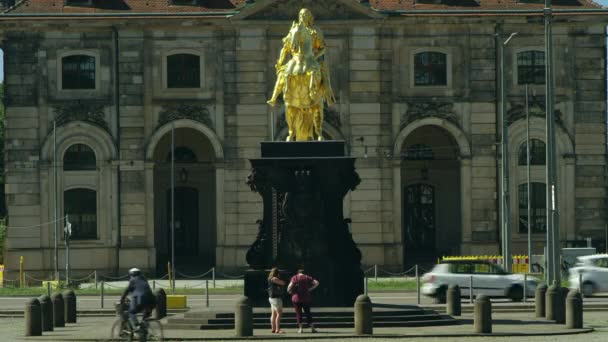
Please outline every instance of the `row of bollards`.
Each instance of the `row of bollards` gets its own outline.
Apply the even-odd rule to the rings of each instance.
[[[536,288],[535,297],[535,313],[537,317],[545,317],[549,320],[553,320],[557,323],[566,324],[567,329],[581,329],[583,325],[583,310],[582,297],[579,291],[575,289],[569,291],[554,284],[548,289],[546,285],[542,284]],[[354,325],[355,335],[373,335],[373,314],[371,298],[364,294],[357,297],[354,306]],[[481,334],[492,334],[492,301],[485,295],[481,294],[475,297],[474,306],[474,333]],[[253,336],[253,310],[251,302],[247,297],[243,297],[237,301],[235,311],[235,333],[237,337]],[[453,316],[461,316],[461,293],[458,285],[453,285],[448,288],[446,295],[446,314]]]
[[[536,288],[535,297],[535,315],[539,318],[544,317],[548,320],[552,320],[559,324],[565,324],[567,329],[581,329],[583,326],[583,306],[582,297],[579,291],[575,289],[569,291],[555,284],[548,288],[543,283]],[[491,302],[489,298],[483,295],[478,295],[474,304],[474,333],[487,334],[492,333],[492,315]],[[446,314],[453,316],[461,316],[461,295],[459,286],[453,285],[448,288],[446,295]]]
[[[41,336],[44,331],[52,331],[56,328],[65,327],[66,323],[76,323],[77,318],[76,297],[74,291],[70,290],[63,293],[56,293],[51,296],[43,295],[38,298],[33,298],[26,303],[24,314],[25,316],[25,336]]]

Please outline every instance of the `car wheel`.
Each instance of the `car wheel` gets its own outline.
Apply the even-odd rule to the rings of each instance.
[[[523,288],[519,285],[513,285],[510,289],[508,293],[508,297],[514,302],[518,302],[522,301],[523,297]]]
[[[593,283],[589,281],[587,281],[583,283],[581,289],[582,290],[582,294],[586,297],[591,297],[593,294],[595,287]]]
[[[435,299],[437,304],[444,304],[446,303],[447,287],[445,286],[441,286],[437,291]]]

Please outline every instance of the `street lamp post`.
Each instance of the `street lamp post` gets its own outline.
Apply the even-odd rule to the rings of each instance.
[[[549,286],[556,280],[559,284],[561,279],[560,268],[559,220],[557,209],[557,193],[555,155],[555,134],[554,101],[553,53],[552,46],[552,15],[551,0],[545,0],[544,17],[545,39],[545,77],[546,109],[546,138],[547,142],[546,147],[547,162],[546,169],[546,177],[547,233],[547,241],[546,252],[547,250],[546,279]]]
[[[511,243],[509,197],[509,161],[508,154],[509,150],[508,135],[508,117],[506,111],[506,86],[504,66],[504,48],[518,32],[513,32],[505,41],[499,44],[500,64],[500,90],[501,106],[502,128],[501,139],[502,183],[502,243],[503,265],[504,269],[509,273],[511,269]]]

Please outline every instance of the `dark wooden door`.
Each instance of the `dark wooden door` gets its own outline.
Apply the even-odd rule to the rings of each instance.
[[[405,260],[404,264],[409,265],[422,262],[430,261],[435,258],[435,241],[436,237],[435,216],[435,195],[433,185],[419,183],[408,186],[404,189],[404,239],[405,247],[404,256]]]
[[[175,187],[175,254],[176,258],[181,257],[190,257],[198,255],[199,236],[198,211],[198,189],[187,187]],[[171,192],[169,189],[167,193],[168,223],[167,226],[169,227],[168,232],[169,250],[171,250]]]

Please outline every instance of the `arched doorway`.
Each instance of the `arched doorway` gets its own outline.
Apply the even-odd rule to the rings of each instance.
[[[161,276],[167,273],[167,262],[171,260],[172,248],[175,247],[175,267],[177,272],[190,275],[203,273],[215,265],[215,253],[217,236],[216,201],[216,154],[212,144],[204,134],[194,128],[180,127],[175,129],[175,138],[173,154],[171,148],[171,131],[166,132],[158,141],[153,153],[154,167],[154,210],[157,271]],[[171,218],[171,166],[172,154],[174,155],[174,214],[175,226],[174,235],[175,239],[172,245]]]
[[[435,263],[438,256],[458,254],[460,250],[461,236],[461,185],[459,151],[459,147],[452,136],[447,130],[435,125],[424,125],[415,129],[406,137],[401,149],[401,193],[402,230],[404,266],[408,268],[417,264],[422,265]]]

